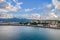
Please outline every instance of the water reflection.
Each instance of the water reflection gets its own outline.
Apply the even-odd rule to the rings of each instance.
[[[3,39],[8,39],[14,35],[16,35],[14,33],[18,32],[14,29],[13,28],[12,26],[1,26],[0,29],[0,39],[5,40]]]
[[[60,40],[60,29],[46,29],[49,34],[50,35],[56,40]]]
[[[49,40],[50,39],[51,40],[52,39],[51,35],[52,37],[52,33],[50,33],[54,30],[50,31],[50,29],[42,28],[37,27],[33,27],[21,26],[0,26],[0,40]]]

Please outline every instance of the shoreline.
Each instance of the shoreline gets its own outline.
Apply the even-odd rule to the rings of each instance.
[[[15,24],[0,24],[0,26],[27,26],[32,27],[30,26],[35,27],[47,28],[56,29],[60,29],[60,27],[51,27],[47,26],[49,27],[44,26],[40,26],[34,25],[23,25],[17,24],[19,25]]]

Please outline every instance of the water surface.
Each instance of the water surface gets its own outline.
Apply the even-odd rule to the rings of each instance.
[[[55,40],[60,39],[60,30],[56,29],[52,29],[46,28],[35,27],[23,26],[0,26],[0,40]]]

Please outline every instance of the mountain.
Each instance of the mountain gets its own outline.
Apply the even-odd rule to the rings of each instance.
[[[4,18],[0,18],[0,21],[5,22],[30,22],[31,20],[30,19],[22,18],[6,18],[8,19]]]

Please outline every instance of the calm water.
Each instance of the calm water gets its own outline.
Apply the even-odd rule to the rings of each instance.
[[[34,27],[22,26],[0,26],[0,40],[60,40],[60,30],[54,29],[42,28],[38,27]]]

